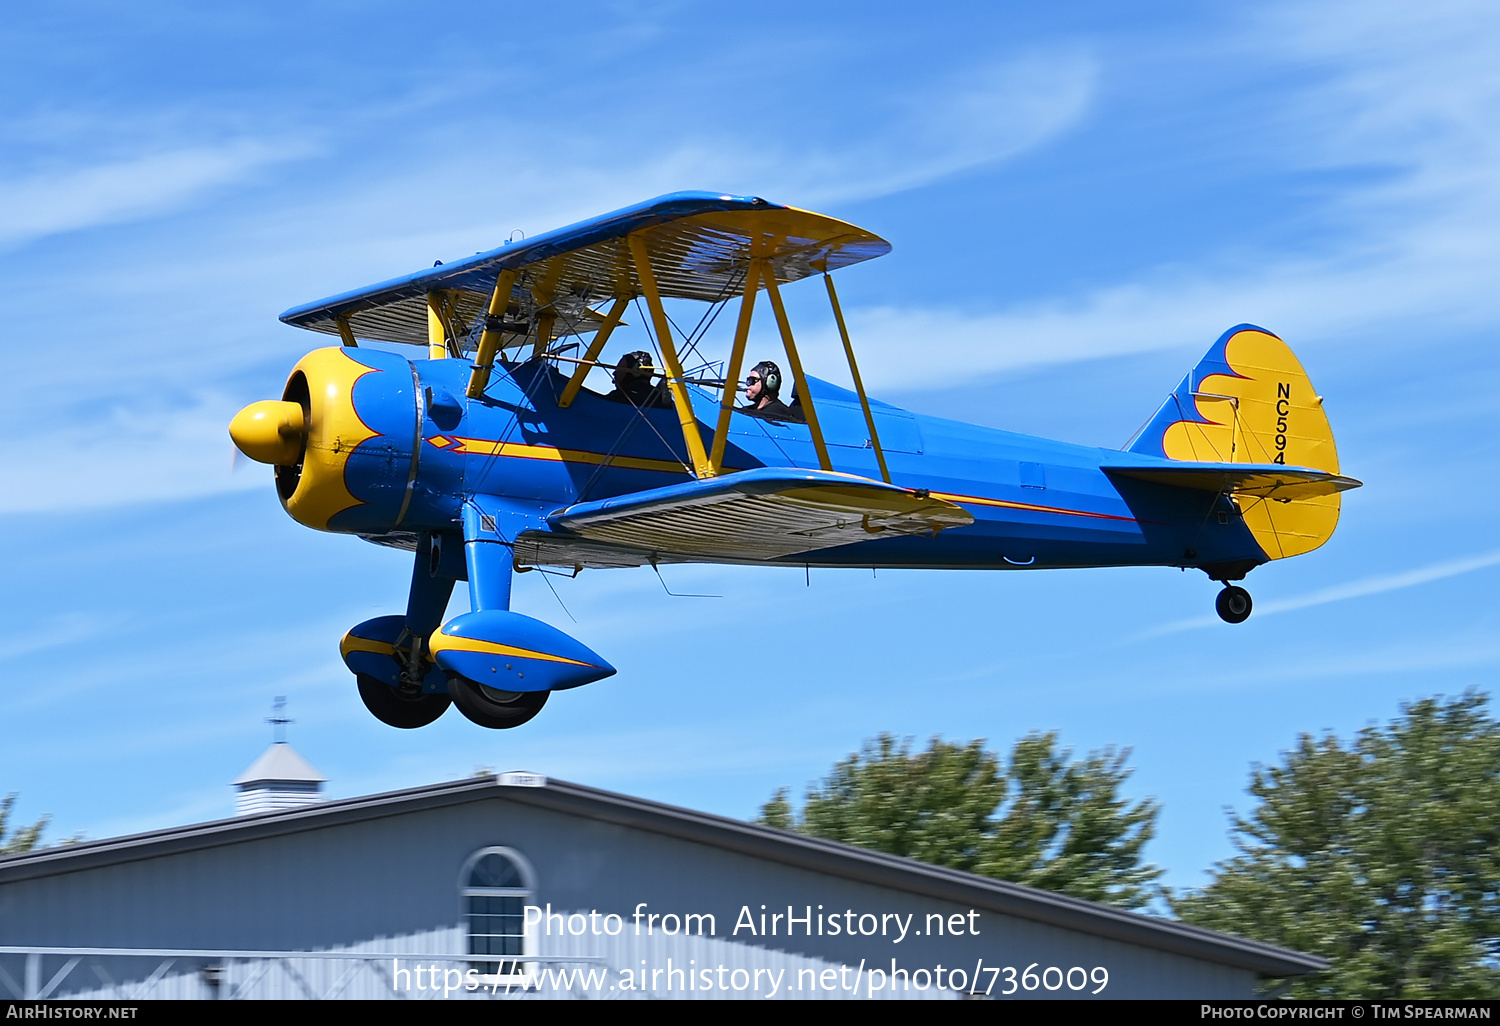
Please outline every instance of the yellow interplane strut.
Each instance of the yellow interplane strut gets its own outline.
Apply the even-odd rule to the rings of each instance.
[[[755,302],[760,285],[761,267],[765,261],[753,254],[747,268],[739,314],[726,373],[726,379],[710,459],[715,475],[722,472],[728,432],[738,388],[740,374]],[[752,254],[756,253],[761,243],[757,240],[752,243]]]
[[[565,255],[554,259],[547,264],[542,277],[531,289],[536,315],[535,333],[536,337],[533,349],[533,358],[540,358],[550,347],[557,318],[557,311],[555,305],[557,283],[568,263]]]
[[[429,358],[434,360],[445,358],[448,352],[447,343],[448,334],[441,309],[442,298],[440,293],[430,291],[427,295],[427,313]]]
[[[763,277],[794,377],[801,388],[801,398],[804,412],[821,468],[826,471],[832,471],[831,461],[818,419],[813,398],[796,348],[791,329],[780,294],[775,272],[769,260],[762,264]]]
[[[715,476],[715,471],[708,458],[684,379],[684,374],[673,343],[668,319],[665,312],[650,263],[645,240],[637,233],[627,237],[636,272],[653,319],[667,374],[667,381],[676,409],[695,477],[704,478]]]
[[[848,360],[851,373],[870,434],[870,439],[883,480],[887,483],[892,482],[879,439],[875,422],[857,365],[855,355],[831,276],[825,270],[824,279],[831,305]]]
[[[597,331],[582,359],[567,383],[557,403],[559,408],[568,408],[573,402],[590,370],[596,365],[597,359],[615,329],[619,325],[630,300],[628,294],[617,297],[604,322]]]
[[[456,290],[435,290],[427,294],[428,322],[428,341],[430,358],[437,359],[449,357],[458,358],[462,357],[461,340],[465,333],[461,328],[458,306],[462,293]]]
[[[489,303],[485,326],[481,336],[466,394],[470,398],[481,398],[487,387],[500,341],[501,334],[495,322],[503,318],[509,306],[511,295],[518,273],[515,269],[507,269],[500,272]]]

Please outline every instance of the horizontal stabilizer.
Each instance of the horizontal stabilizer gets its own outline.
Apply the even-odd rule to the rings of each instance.
[[[972,524],[973,516],[957,505],[930,497],[925,491],[908,489],[853,475],[810,470],[763,468],[566,507],[548,518],[554,531],[580,539],[650,554],[666,556],[760,561],[867,540],[883,534],[935,534],[942,529]]]
[[[1352,478],[1316,470],[1272,464],[1236,464],[1179,462],[1168,465],[1101,467],[1109,475],[1198,490],[1284,500],[1298,500],[1328,495],[1361,486],[1362,482]]]

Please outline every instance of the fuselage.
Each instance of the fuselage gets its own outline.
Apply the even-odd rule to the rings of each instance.
[[[498,365],[483,399],[465,398],[470,364],[457,359],[411,360],[383,349],[345,348],[317,350],[298,365],[284,398],[303,403],[311,422],[307,456],[299,473],[279,467],[277,480],[289,512],[306,525],[400,545],[421,534],[458,531],[465,497],[481,493],[513,501],[539,517],[574,504],[692,481],[675,410],[635,408],[584,390],[566,410],[556,405],[566,378],[543,362]],[[872,411],[893,484],[931,492],[972,512],[975,523],[928,536],[882,537],[778,560],[795,566],[1023,569],[1121,565],[1200,566],[1264,562],[1267,558],[1227,496],[1111,476],[1100,468],[1167,463],[1148,456],[1054,441],[912,413],[872,399]],[[819,467],[807,424],[774,422],[737,412],[731,419],[724,472],[762,467]],[[834,471],[878,479],[880,471],[856,394],[812,378],[813,398]],[[694,409],[707,437],[720,409],[716,396],[691,388]]]

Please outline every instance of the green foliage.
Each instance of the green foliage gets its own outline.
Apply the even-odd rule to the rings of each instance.
[[[761,809],[760,823],[1133,909],[1147,903],[1156,891],[1152,884],[1162,870],[1141,863],[1141,850],[1152,835],[1158,807],[1151,799],[1131,805],[1117,795],[1129,772],[1124,766],[1128,753],[1107,749],[1071,763],[1069,750],[1057,751],[1055,734],[1034,733],[1017,742],[1005,770],[981,740],[956,745],[933,737],[927,750],[913,755],[910,742],[885,733],[865,743],[861,752],[841,761],[823,781],[809,789],[800,818],[792,810],[784,787]]]
[[[763,824],[780,829],[789,830],[795,829],[795,822],[794,813],[787,799],[788,788],[779,788],[773,795],[772,799],[763,806],[759,820]]]
[[[17,796],[13,793],[0,800],[0,855],[24,853],[36,847],[48,821],[48,817],[43,817],[31,826],[13,829],[8,839],[6,833],[8,820]]]
[[[1487,696],[1471,692],[1451,701],[1424,700],[1402,708],[1402,715],[1386,727],[1367,727],[1346,747],[1337,738],[1303,736],[1278,767],[1254,769],[1249,792],[1261,802],[1248,819],[1235,818],[1237,856],[1215,867],[1211,884],[1172,903],[1184,921],[1320,955],[1331,961],[1328,971],[1293,982],[1288,997],[1359,999],[1500,998],[1500,725],[1485,713]]]

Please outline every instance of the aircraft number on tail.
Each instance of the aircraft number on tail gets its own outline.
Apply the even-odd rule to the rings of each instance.
[[[1290,408],[1291,386],[1289,382],[1277,382],[1277,400],[1276,407],[1277,419],[1275,444],[1278,451],[1273,459],[1274,463],[1285,465],[1285,451],[1287,443],[1288,425],[1288,417]]]

